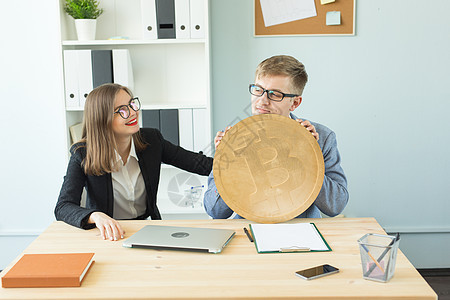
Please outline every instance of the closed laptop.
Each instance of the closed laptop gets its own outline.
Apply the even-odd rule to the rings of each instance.
[[[187,227],[163,226],[159,225],[147,225],[123,242],[123,246],[131,248],[169,249],[172,250],[185,250],[206,252],[213,253],[219,253],[225,247],[235,234],[235,231],[226,229],[199,228]]]

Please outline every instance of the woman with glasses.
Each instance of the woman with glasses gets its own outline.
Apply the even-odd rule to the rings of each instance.
[[[59,197],[55,210],[56,219],[83,229],[99,228],[102,239],[118,240],[123,237],[124,231],[116,220],[121,219],[162,219],[156,204],[156,199],[161,163],[169,164],[190,172],[207,176],[212,168],[212,159],[201,154],[188,151],[165,140],[157,129],[139,128],[138,124],[140,105],[139,99],[133,96],[129,89],[117,84],[105,84],[94,89],[87,97],[84,111],[82,140],[71,147],[71,156]],[[86,204],[82,208],[80,199],[84,188],[86,192]]]

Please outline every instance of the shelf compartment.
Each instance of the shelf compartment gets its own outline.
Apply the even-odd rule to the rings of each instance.
[[[174,44],[204,44],[206,39],[157,39],[155,40],[98,40],[86,41],[70,40],[66,40],[62,41],[62,46],[105,46],[105,45],[109,46],[132,45],[160,45],[169,44],[167,45]]]

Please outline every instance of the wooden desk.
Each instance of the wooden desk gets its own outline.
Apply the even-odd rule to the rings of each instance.
[[[205,253],[124,248],[121,241],[114,242],[101,240],[97,229],[87,231],[75,228],[60,222],[55,222],[26,249],[23,253],[82,252],[95,252],[95,263],[79,288],[56,288],[0,289],[0,299],[131,299],[165,299],[169,298],[204,299],[244,298],[287,299],[301,298],[308,299],[381,299],[438,299],[436,294],[402,253],[398,253],[395,275],[387,284],[363,280],[359,250],[357,240],[366,233],[385,233],[374,218],[298,219],[290,222],[314,222],[332,248],[333,252],[258,254],[253,244],[249,242],[242,229],[250,221],[242,220],[221,220],[121,221],[127,238],[145,225],[152,224],[235,229],[236,235],[222,253],[218,254]],[[297,270],[314,266],[327,263],[340,268],[340,273],[310,281],[303,280],[293,274]],[[2,275],[16,262],[18,258],[3,271]]]

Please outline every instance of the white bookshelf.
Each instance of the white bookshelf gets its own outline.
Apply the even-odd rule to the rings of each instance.
[[[175,104],[167,103],[154,103],[150,105],[141,105],[141,109],[144,110],[152,110],[158,109],[156,110],[165,109],[176,109],[197,108],[202,108],[206,109],[207,105],[200,103],[183,103],[179,102],[181,103],[173,103]],[[78,107],[74,108],[70,107],[65,109],[67,110],[65,111],[72,112],[79,111],[83,111],[83,107]]]
[[[206,129],[207,140],[211,141],[211,126],[210,65],[209,16],[209,2],[205,0],[205,37],[201,39],[165,39],[147,40],[142,38],[140,0],[100,0],[100,7],[104,8],[104,13],[97,19],[97,27],[96,40],[90,41],[77,41],[74,20],[63,11],[63,0],[60,0],[61,34],[61,40],[62,50],[81,50],[86,49],[97,50],[128,49],[130,53],[134,79],[133,94],[139,97],[143,110],[178,109],[206,109],[206,121],[204,125]],[[158,206],[162,214],[204,213],[203,205],[192,207],[176,206],[167,188],[173,178],[184,172],[173,167],[164,165],[161,169],[161,178],[158,193]],[[69,131],[69,127],[82,121],[83,107],[66,108],[66,123],[69,149],[71,143]],[[206,177],[195,175],[200,183],[204,185],[206,190]],[[205,154],[211,155],[211,145],[205,145]],[[116,36],[127,37],[127,39],[108,39]]]
[[[66,40],[62,41],[62,46],[94,46],[107,45],[111,46],[128,45],[147,45],[170,44],[203,44],[207,41],[204,39],[168,39],[146,40],[132,40],[126,39],[124,40],[100,40],[86,41],[70,40]]]

